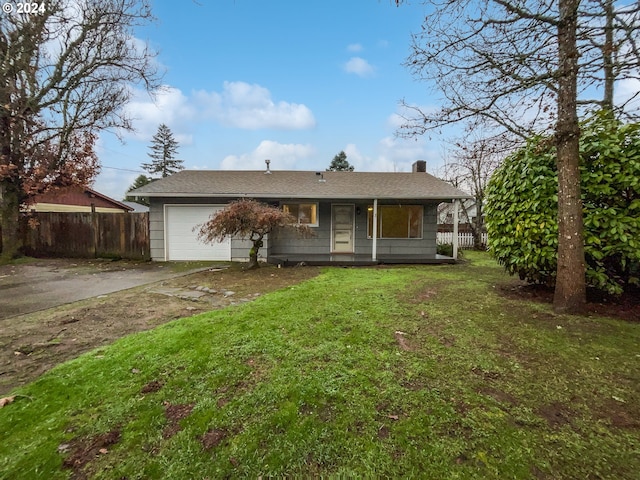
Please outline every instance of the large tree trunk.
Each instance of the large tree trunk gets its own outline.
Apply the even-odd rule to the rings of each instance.
[[[0,255],[0,263],[5,263],[11,260],[17,256],[21,247],[21,241],[19,225],[20,202],[18,192],[14,184],[10,180],[5,180],[0,183],[0,222],[2,234],[2,251]]]
[[[584,308],[586,301],[586,289],[583,232],[583,223],[579,165],[579,142],[580,132],[577,113],[577,89],[578,55],[576,40],[578,0],[559,0],[560,20],[558,28],[559,69],[560,69],[558,96],[558,118],[556,133],[558,180],[558,251],[556,284],[553,305],[556,312],[577,313]]]

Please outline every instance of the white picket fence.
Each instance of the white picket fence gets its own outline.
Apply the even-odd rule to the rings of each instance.
[[[473,248],[474,244],[473,233],[458,233],[458,247],[462,249],[468,249]],[[437,244],[451,244],[453,241],[453,232],[437,232]],[[488,241],[487,233],[482,233],[482,241],[484,245],[487,245],[487,239]]]

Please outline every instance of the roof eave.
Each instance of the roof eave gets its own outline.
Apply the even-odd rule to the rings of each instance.
[[[84,191],[89,193],[106,201],[112,204],[116,208],[122,209],[129,212],[133,211],[133,208],[103,194],[90,188],[86,187]]]
[[[363,200],[375,198],[389,200],[397,199],[406,200],[415,200],[419,199],[426,200],[437,200],[441,201],[459,199],[473,198],[472,196],[464,194],[460,195],[440,195],[418,196],[378,195],[354,195],[350,194],[325,196],[327,195],[294,195],[283,193],[279,194],[263,193],[183,193],[167,193],[150,192],[146,193],[132,193],[128,196],[139,198],[141,197],[166,198],[265,198],[272,199],[289,198],[312,199],[324,199],[328,200],[335,199],[346,199]]]

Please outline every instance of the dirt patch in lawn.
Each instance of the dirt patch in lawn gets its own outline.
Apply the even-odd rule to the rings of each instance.
[[[84,467],[100,456],[108,454],[110,446],[117,444],[120,440],[122,434],[118,428],[109,432],[89,438],[83,437],[74,439],[68,444],[60,445],[58,449],[61,453],[70,452],[63,462],[63,467],[71,469],[73,473],[71,478],[78,480],[88,478]]]
[[[160,390],[164,385],[162,382],[155,380],[148,383],[144,386],[142,388],[140,393],[144,394],[154,393]]]
[[[595,418],[607,421],[614,427],[628,429],[640,429],[640,406],[634,402],[628,402],[621,399],[610,398],[605,400],[600,404],[593,408]]]
[[[244,271],[241,265],[235,264],[224,270],[214,269],[89,299],[38,312],[5,319],[0,322],[0,395],[4,395],[14,388],[30,382],[54,366],[95,348],[106,345],[129,334],[150,329],[172,320],[251,301],[266,293],[299,283],[317,275],[321,269],[314,267],[278,268],[269,265],[254,271]]]
[[[213,448],[218,446],[228,435],[228,431],[225,429],[211,429],[204,434],[200,437],[200,441],[202,445],[205,450],[209,450]]]
[[[416,349],[411,340],[407,338],[407,333],[400,331],[395,331],[394,335],[397,343],[400,349],[404,351],[415,351]]]
[[[172,404],[167,402],[165,405],[165,416],[168,422],[168,424],[163,431],[163,438],[168,439],[172,437],[181,430],[180,421],[190,415],[195,405],[193,404]]]
[[[585,313],[606,316],[634,322],[640,322],[640,288],[633,288],[620,297],[608,296],[594,290],[589,290],[587,297],[587,304]],[[544,285],[529,284],[521,282],[496,285],[496,290],[502,295],[508,298],[521,299],[551,304],[553,301],[554,289]]]
[[[568,406],[555,402],[550,404],[539,407],[536,412],[540,416],[547,421],[548,425],[553,428],[557,428],[571,423],[574,413]]]

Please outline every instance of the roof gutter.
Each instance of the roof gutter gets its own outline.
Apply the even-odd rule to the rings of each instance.
[[[337,199],[371,199],[372,195],[335,195],[329,196],[308,194],[304,195],[295,195],[264,193],[201,193],[148,193],[144,192],[136,193],[131,192],[126,195],[138,198],[142,197],[165,198],[259,198],[280,199],[284,198],[317,199],[324,199],[328,200]],[[450,201],[461,199],[474,198],[470,195],[464,195],[454,196],[450,195],[442,196],[406,197],[394,195],[376,195],[376,198],[382,200],[427,200]]]

